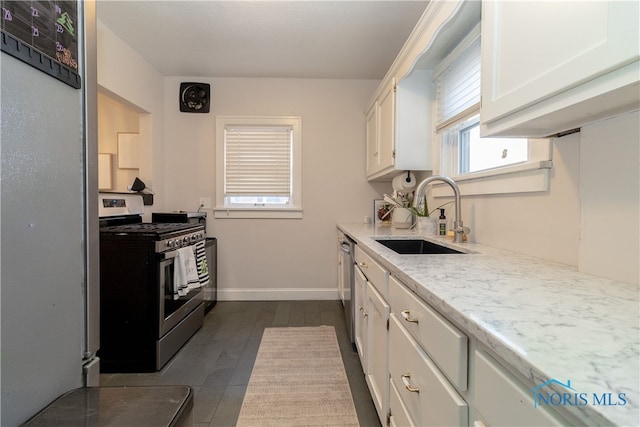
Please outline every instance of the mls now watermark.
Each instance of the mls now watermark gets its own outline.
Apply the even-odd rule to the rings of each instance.
[[[627,403],[626,393],[593,393],[579,392],[571,386],[570,380],[567,380],[566,384],[554,379],[552,379],[537,386],[532,389],[534,397],[534,407],[543,406],[585,406],[589,405],[598,406],[625,406]],[[543,389],[551,384],[557,384],[567,390],[565,392],[547,391]]]

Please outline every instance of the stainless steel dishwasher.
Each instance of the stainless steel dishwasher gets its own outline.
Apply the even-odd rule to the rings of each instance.
[[[354,295],[354,258],[355,242],[341,232],[338,237],[339,265],[339,290],[340,298],[342,302],[344,310],[347,329],[351,343],[354,343],[354,312],[352,296]]]

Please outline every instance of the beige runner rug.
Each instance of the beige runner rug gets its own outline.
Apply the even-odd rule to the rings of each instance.
[[[300,327],[266,328],[258,352],[239,415],[237,426],[340,426],[358,426],[357,416],[334,329],[331,325],[318,327]]]

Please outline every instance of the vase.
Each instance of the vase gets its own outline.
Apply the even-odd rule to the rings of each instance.
[[[401,208],[395,207],[391,213],[392,217],[391,222],[393,228],[403,229],[410,228],[413,224],[414,218],[414,214],[407,208]]]
[[[417,233],[422,235],[433,236],[437,235],[437,221],[438,219],[434,216],[430,216],[428,217],[417,217],[416,222],[416,229]]]

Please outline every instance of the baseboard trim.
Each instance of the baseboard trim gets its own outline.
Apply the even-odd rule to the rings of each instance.
[[[217,289],[217,299],[220,301],[273,301],[296,300],[339,300],[338,290],[335,288],[312,288],[308,289],[302,288],[233,288],[229,289]]]

